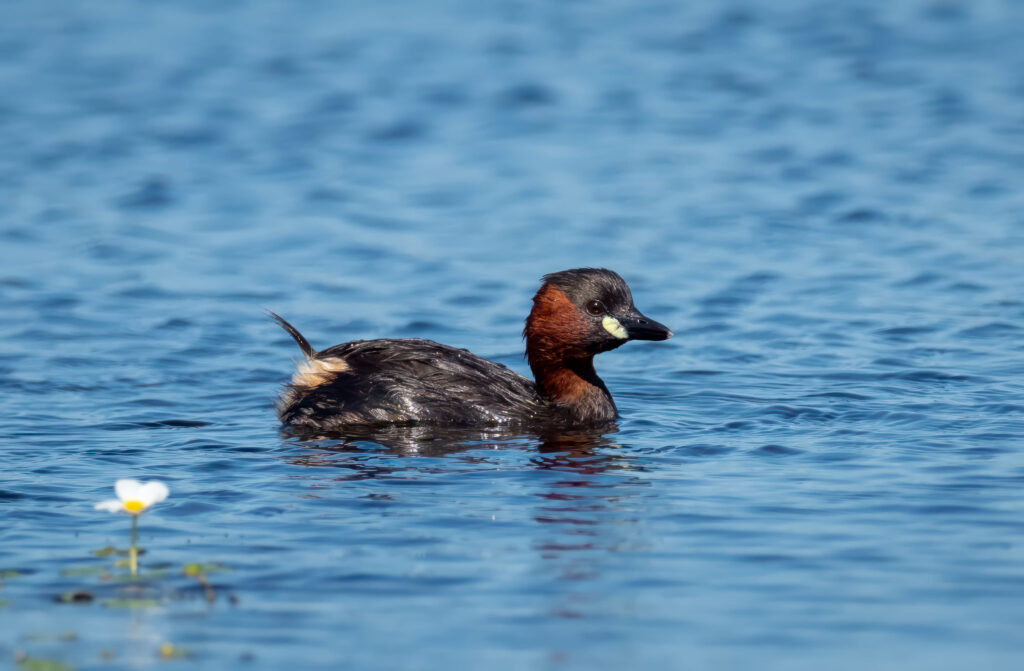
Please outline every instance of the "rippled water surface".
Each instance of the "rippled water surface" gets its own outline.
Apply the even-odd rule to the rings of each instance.
[[[600,2],[212,3],[198,2],[6,3],[0,29],[0,539],[0,664],[53,659],[82,669],[179,668],[541,669],[650,668],[1009,669],[1024,665],[1024,189],[1024,5],[1016,2]],[[623,414],[615,432],[509,436],[401,431],[308,443],[279,435],[271,405],[298,351],[262,310],[285,314],[320,348],[349,339],[422,336],[473,350],[526,373],[519,332],[540,274],[584,264],[613,267],[630,282],[639,308],[677,331],[668,343],[632,343],[597,362]],[[96,548],[127,545],[128,519],[92,510],[127,475],[167,481],[172,497],[142,518],[142,582],[132,583]],[[205,586],[181,566],[210,563]],[[56,601],[78,589],[95,597],[85,604]]]

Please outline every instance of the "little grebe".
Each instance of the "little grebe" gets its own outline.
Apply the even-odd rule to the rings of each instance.
[[[293,326],[274,313],[269,313],[295,340],[305,356],[278,403],[279,420],[292,429],[322,432],[339,431],[347,427],[407,423],[459,425],[594,425],[614,420],[618,411],[606,386],[594,370],[593,357],[631,340],[666,340],[673,335],[667,327],[642,315],[634,306],[630,290],[622,278],[611,270],[583,268],[546,274],[525,325],[526,353],[536,384],[499,364],[456,348],[421,339],[384,339],[343,343],[317,352]]]

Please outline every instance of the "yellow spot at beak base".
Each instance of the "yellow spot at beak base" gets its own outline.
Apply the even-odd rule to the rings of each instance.
[[[624,339],[628,338],[626,330],[616,318],[606,315],[602,320],[602,325],[605,330],[618,339]]]
[[[135,500],[124,501],[123,505],[126,511],[135,514],[143,511],[146,507],[146,505],[139,501]]]

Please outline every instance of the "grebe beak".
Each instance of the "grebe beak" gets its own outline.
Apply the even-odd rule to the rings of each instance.
[[[645,316],[634,308],[630,312],[621,318],[619,323],[625,328],[628,340],[640,340],[663,341],[672,337],[673,333],[669,328]]]

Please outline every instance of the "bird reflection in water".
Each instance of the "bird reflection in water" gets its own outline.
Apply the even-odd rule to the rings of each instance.
[[[545,616],[560,619],[599,616],[627,607],[608,600],[611,596],[592,593],[590,586],[598,577],[616,566],[615,553],[649,545],[637,523],[637,502],[649,483],[629,450],[613,440],[619,428],[612,424],[600,428],[551,430],[533,433],[474,430],[421,426],[352,430],[343,435],[299,437],[304,453],[289,459],[295,465],[341,468],[348,472],[332,481],[418,478],[423,475],[453,475],[490,469],[508,471],[509,461],[494,458],[487,450],[529,452],[528,460],[512,459],[518,468],[535,473],[518,483],[508,500],[516,519],[531,519],[536,523],[527,540],[536,560],[531,579],[545,584],[534,607]],[[377,493],[373,498],[393,500],[391,495]],[[399,458],[381,460],[383,454]],[[496,488],[495,497],[506,495]]]
[[[306,434],[284,429],[281,437],[294,440],[296,445],[313,450],[288,460],[295,465],[322,467],[353,467],[343,455],[357,455],[383,451],[402,457],[441,457],[449,455],[469,456],[465,452],[492,449],[532,449],[540,454],[530,461],[539,469],[561,469],[582,473],[598,473],[611,468],[624,467],[619,456],[603,449],[621,447],[610,437],[619,430],[613,423],[599,428],[567,428],[528,432],[521,430],[479,429],[422,425],[404,426],[351,427],[343,433],[327,434]]]

